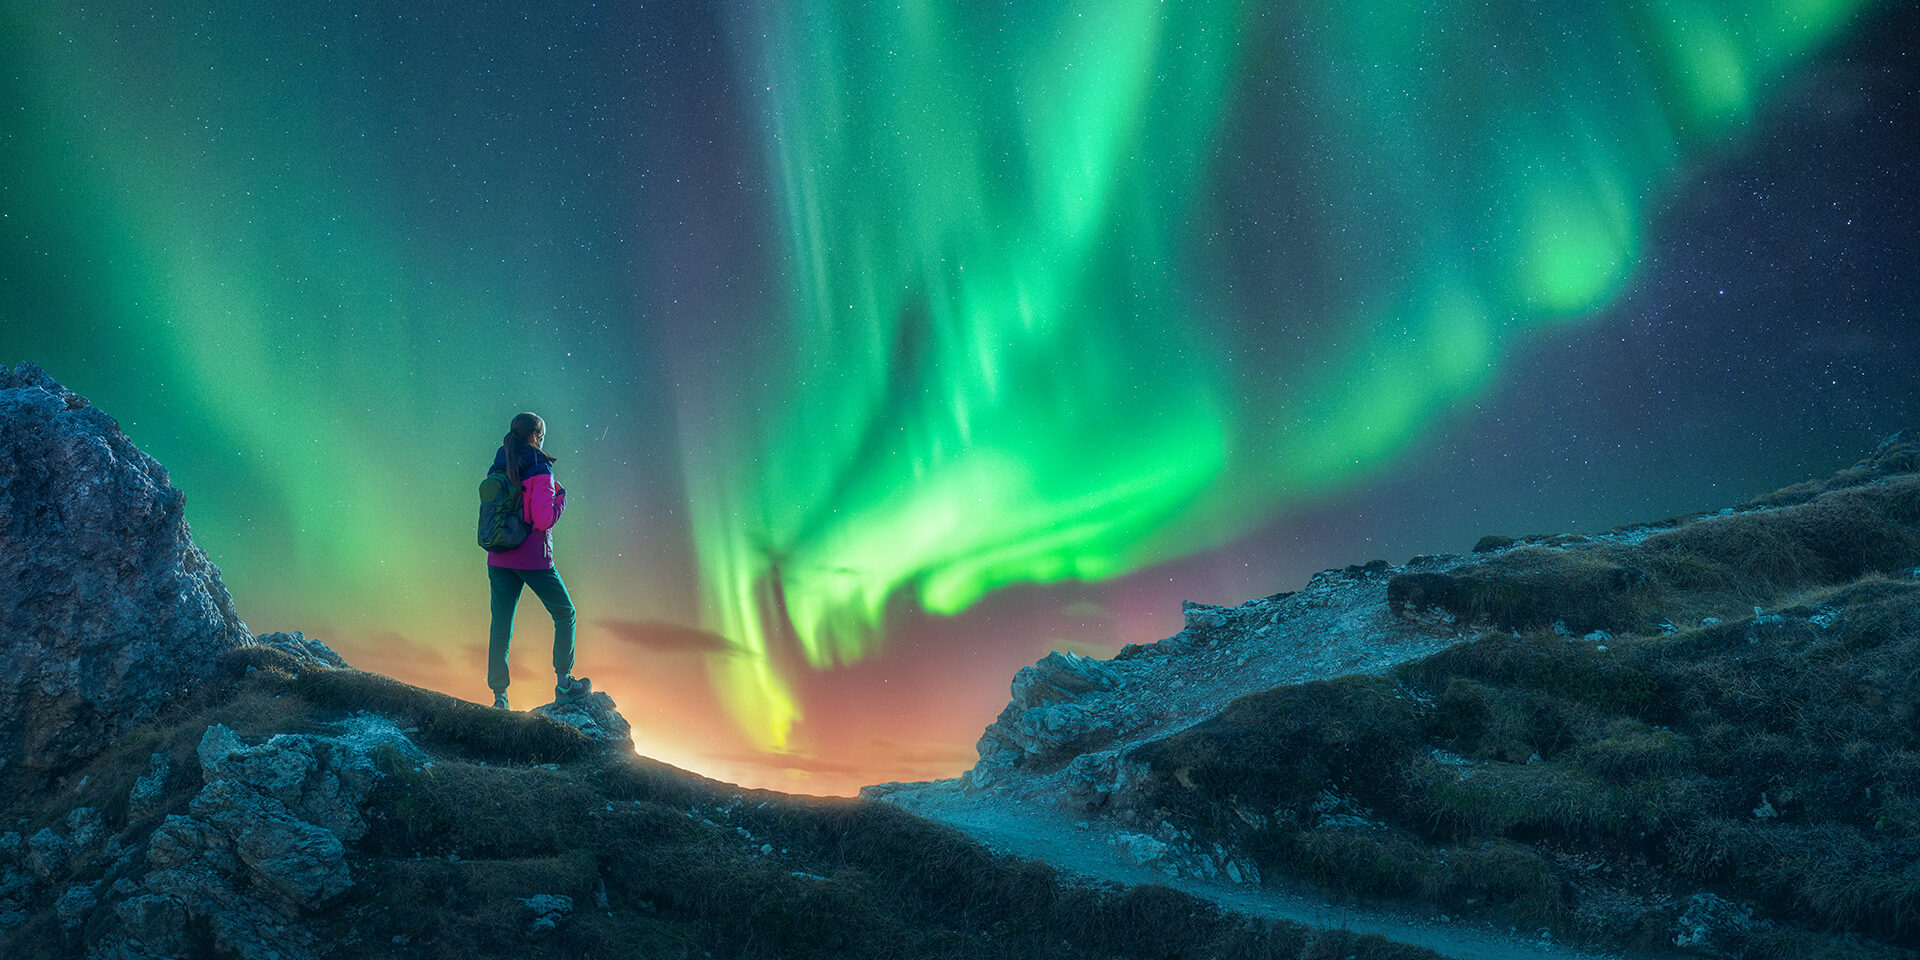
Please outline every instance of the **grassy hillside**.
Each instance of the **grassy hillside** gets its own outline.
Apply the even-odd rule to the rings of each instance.
[[[1899,444],[1836,479],[1790,488],[1743,508],[1593,538],[1547,537],[1491,543],[1484,559],[1448,573],[1404,573],[1389,584],[1389,601],[1400,614],[1460,632],[1464,642],[1384,676],[1357,676],[1246,695],[1218,716],[1128,755],[1143,774],[1124,814],[1245,850],[1268,873],[1304,875],[1347,894],[1423,904],[1435,912],[1492,916],[1523,929],[1638,950],[1673,950],[1675,923],[1694,914],[1701,932],[1687,943],[1697,956],[1906,957],[1920,944],[1920,490],[1912,444]]]

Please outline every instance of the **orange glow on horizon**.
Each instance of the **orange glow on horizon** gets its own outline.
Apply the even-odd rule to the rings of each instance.
[[[1183,578],[1161,575],[1108,585],[1066,585],[1005,591],[958,618],[903,611],[888,624],[893,638],[881,654],[851,665],[800,673],[793,684],[801,715],[786,753],[763,752],[737,725],[716,692],[708,664],[725,641],[651,612],[640,604],[672,593],[665,585],[644,590],[603,580],[589,567],[568,580],[580,613],[575,672],[609,695],[630,724],[637,753],[710,779],[748,788],[818,796],[854,796],[865,784],[956,778],[976,763],[975,743],[1007,703],[1014,673],[1057,648],[1106,658],[1127,642],[1152,642],[1179,631]],[[242,614],[254,632],[297,629],[335,649],[354,667],[479,704],[491,701],[484,679],[487,614],[484,580],[446,585],[416,584],[410,605],[384,610],[323,607],[311,596],[243,596]],[[551,700],[551,625],[539,605],[522,599],[510,659],[514,709],[529,709]]]
[[[835,715],[833,700],[869,694],[857,690],[869,677],[822,675],[810,687],[838,687],[837,695],[811,697],[808,720],[797,731],[794,751],[782,754],[759,751],[731,722],[715,696],[699,656],[660,656],[644,662],[618,660],[618,645],[598,642],[597,631],[582,627],[576,673],[593,678],[595,689],[608,693],[631,726],[636,753],[704,777],[743,787],[817,796],[854,796],[863,785],[896,780],[930,780],[958,776],[975,762],[971,744],[1005,700],[1004,693],[983,715],[900,710],[883,735],[862,736],[862,715]],[[469,642],[440,649],[387,632],[335,638],[322,637],[355,667],[477,703],[486,702],[483,643]],[[544,630],[532,640],[517,637],[510,659],[514,683],[508,692],[515,709],[526,710],[550,700],[551,666]],[[902,687],[898,692],[911,702],[939,701]],[[882,680],[880,700],[891,694]]]

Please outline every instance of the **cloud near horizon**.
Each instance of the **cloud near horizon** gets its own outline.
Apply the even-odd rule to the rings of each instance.
[[[720,634],[687,626],[659,621],[607,618],[594,621],[594,625],[619,640],[658,653],[691,653],[709,655],[737,656],[746,652],[742,647]]]

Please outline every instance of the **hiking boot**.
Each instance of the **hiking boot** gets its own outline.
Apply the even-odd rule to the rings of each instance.
[[[494,694],[493,706],[498,709],[506,710],[510,709],[507,694],[503,691],[499,691]]]
[[[580,699],[591,693],[591,682],[588,678],[566,675],[559,678],[555,690],[555,703]]]

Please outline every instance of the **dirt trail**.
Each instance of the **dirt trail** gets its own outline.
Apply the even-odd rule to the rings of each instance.
[[[1092,880],[1136,884],[1159,884],[1210,900],[1226,910],[1240,914],[1293,921],[1317,929],[1341,929],[1426,948],[1458,960],[1620,960],[1620,956],[1577,949],[1516,931],[1497,930],[1439,917],[1393,913],[1330,903],[1307,888],[1289,889],[1173,875],[1139,863],[1126,852],[1131,835],[1107,821],[1081,819],[1037,799],[963,791],[956,780],[897,786],[882,798],[916,814],[954,826],[997,852],[1042,861],[1068,874]]]

